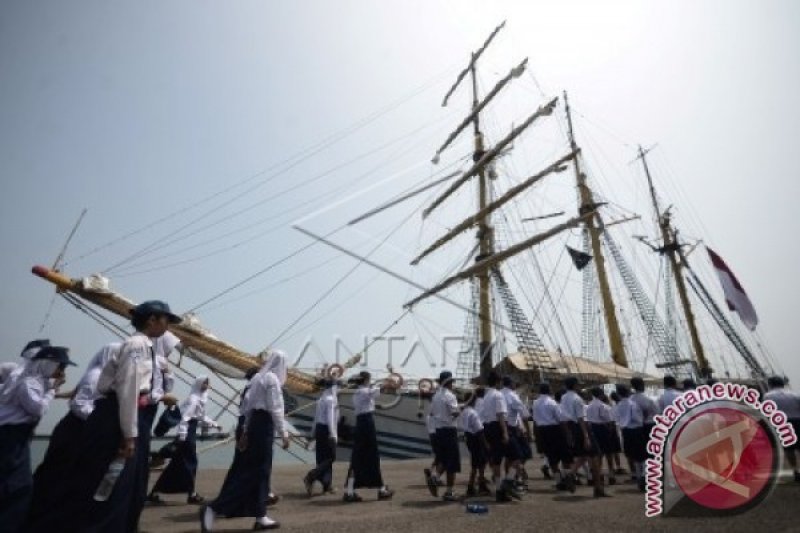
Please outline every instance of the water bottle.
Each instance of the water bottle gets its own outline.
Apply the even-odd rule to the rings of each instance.
[[[118,457],[111,462],[106,473],[100,483],[94,495],[94,501],[105,502],[111,494],[118,479],[125,465],[125,459]]]
[[[488,511],[488,506],[484,504],[480,503],[471,503],[466,505],[467,512],[475,514],[486,514]]]

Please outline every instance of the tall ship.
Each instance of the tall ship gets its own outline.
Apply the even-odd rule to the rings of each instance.
[[[446,366],[454,371],[458,387],[469,391],[493,370],[512,376],[527,391],[542,381],[558,384],[568,375],[576,375],[584,385],[611,385],[641,375],[655,388],[663,372],[698,382],[713,378],[762,386],[767,376],[782,371],[755,329],[754,314],[726,292],[723,305],[714,272],[722,271],[742,287],[718,255],[681,231],[675,208],[659,196],[646,149],[639,147],[630,156],[639,171],[644,192],[635,211],[620,204],[611,192],[600,190],[591,166],[580,142],[567,92],[554,97],[530,96],[525,113],[509,121],[502,115],[504,94],[527,73],[527,59],[522,59],[484,88],[480,68],[504,22],[473,52],[442,100],[443,107],[457,99],[468,107],[453,123],[453,129],[431,154],[431,176],[419,185],[387,198],[347,221],[347,227],[360,228],[413,203],[411,220],[424,226],[427,239],[409,254],[409,264],[385,264],[298,223],[294,228],[307,236],[311,245],[328,248],[355,264],[408,286],[408,300],[384,304],[397,315],[383,333],[387,335],[400,320],[422,313],[439,313],[448,320],[460,314],[459,349],[427,376],[390,365],[372,374],[384,387],[375,416],[380,453],[390,458],[415,458],[431,453],[425,421],[437,371]],[[183,322],[169,328],[182,340],[182,351],[170,359],[180,369],[187,358],[209,369],[229,388],[219,412],[234,411],[240,382],[247,370],[260,365],[261,357],[220,339],[202,326],[193,313],[186,313]],[[106,311],[126,318],[136,302],[114,291],[105,275],[70,278],[56,267],[35,266],[33,273],[54,284],[59,295],[97,321],[110,325]],[[362,369],[368,347],[344,361],[311,368],[291,368],[285,389],[286,411],[299,439],[311,433],[318,377],[348,379]],[[340,390],[340,446],[346,451],[355,419],[350,398],[352,389]],[[450,266],[446,273],[431,264],[443,254]]]

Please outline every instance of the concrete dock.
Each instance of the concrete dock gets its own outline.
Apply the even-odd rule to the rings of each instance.
[[[644,514],[644,497],[634,485],[625,483],[607,488],[612,498],[593,499],[591,487],[579,486],[575,494],[554,491],[552,481],[544,480],[537,468],[528,467],[532,475],[528,492],[521,501],[498,504],[491,498],[473,498],[468,501],[488,503],[489,512],[483,515],[467,513],[463,503],[447,503],[431,497],[424,483],[423,468],[430,463],[426,460],[386,461],[382,463],[385,482],[396,491],[392,501],[376,501],[376,491],[359,489],[364,503],[345,503],[341,501],[346,464],[335,464],[334,477],[337,495],[320,495],[321,489],[317,483],[312,499],[306,495],[302,479],[309,467],[302,465],[276,466],[273,472],[273,490],[282,496],[277,505],[269,509],[269,516],[281,522],[281,531],[312,533],[368,531],[381,533],[423,531],[461,532],[466,531],[577,531],[589,533],[643,531],[692,531],[768,533],[799,531],[800,485],[790,481],[781,481],[774,492],[759,506],[745,513],[733,516],[696,518],[674,517],[646,518]],[[185,504],[185,495],[163,495],[167,505],[145,508],[140,525],[141,533],[182,532],[199,532],[198,506]],[[201,470],[198,475],[197,491],[208,499],[216,496],[225,474],[225,470]],[[246,531],[252,528],[253,518],[217,519],[213,532]],[[457,480],[457,492],[464,494],[467,476],[461,475]],[[158,476],[152,472],[151,483]]]

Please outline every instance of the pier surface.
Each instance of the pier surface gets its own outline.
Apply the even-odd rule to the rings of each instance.
[[[483,515],[467,513],[463,503],[447,503],[431,497],[424,483],[422,469],[430,463],[426,460],[383,461],[384,481],[397,492],[391,501],[376,501],[376,490],[358,490],[365,502],[345,504],[341,501],[346,465],[337,463],[333,472],[337,495],[321,495],[318,483],[313,498],[307,496],[301,479],[310,467],[303,465],[280,465],[273,469],[273,490],[282,496],[277,505],[269,509],[269,516],[281,522],[280,531],[323,533],[367,531],[381,533],[427,531],[451,533],[466,531],[531,531],[542,532],[572,531],[599,532],[660,531],[673,533],[679,531],[770,533],[800,531],[799,507],[800,485],[783,479],[774,491],[762,504],[744,514],[722,517],[665,517],[647,519],[644,515],[644,496],[633,484],[624,483],[608,488],[611,498],[593,499],[591,487],[579,486],[574,495],[552,489],[553,482],[544,480],[537,468],[528,467],[532,477],[528,492],[520,502],[495,504],[492,498],[473,498],[468,501],[488,503],[489,511]],[[145,508],[140,525],[141,533],[199,532],[198,506],[185,504],[186,495],[163,495],[167,505]],[[202,470],[198,473],[197,491],[208,499],[216,496],[225,474],[225,470]],[[217,519],[213,532],[250,531],[253,525],[253,518]],[[457,480],[457,493],[464,494],[467,476],[462,474]],[[151,483],[155,481],[158,472],[151,472]],[[620,476],[620,481],[626,481],[629,476]]]

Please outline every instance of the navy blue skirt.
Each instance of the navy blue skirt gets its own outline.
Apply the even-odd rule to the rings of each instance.
[[[330,433],[328,425],[316,423],[315,427],[314,436],[316,444],[315,452],[316,466],[311,472],[311,479],[319,481],[325,490],[331,488],[332,480],[332,466],[335,461],[336,455],[336,450],[330,439]]]
[[[437,448],[438,465],[446,472],[452,474],[461,472],[460,457],[460,452],[457,431],[453,426],[448,428],[438,428],[436,434],[435,440]]]
[[[572,440],[570,451],[573,458],[580,457],[592,457],[598,454],[598,451],[592,439],[591,431],[589,431],[589,445],[587,448],[582,429],[579,423],[570,421],[567,424]]]
[[[69,411],[54,428],[43,460],[33,475],[33,495],[29,512],[31,520],[49,512],[53,505],[57,505],[59,500],[65,496],[54,489],[62,485],[65,479],[71,474],[73,466],[79,454],[86,421]]]
[[[464,432],[465,440],[467,448],[470,454],[471,462],[471,467],[474,469],[481,469],[485,467],[488,461],[488,452],[484,444],[483,431],[475,433]]]
[[[13,532],[19,530],[24,523],[30,502],[33,486],[30,456],[30,440],[35,426],[31,424],[10,424],[0,426],[0,530]]]
[[[198,465],[198,460],[196,448],[196,440],[197,420],[191,420],[188,424],[188,432],[185,441],[175,440],[174,453],[168,465],[163,471],[153,487],[151,492],[164,493],[181,493],[194,494],[195,482]]]
[[[613,453],[613,445],[611,428],[609,424],[599,424],[591,423],[589,426],[590,433],[594,445],[599,452],[602,455]]]
[[[372,413],[364,413],[357,416],[356,420],[350,466],[350,471],[354,479],[354,488],[380,488],[384,485],[381,473],[375,425]]]
[[[647,458],[647,453],[646,448],[647,440],[645,436],[645,428],[640,427],[638,428],[623,428],[622,432],[624,452],[628,458],[635,462],[644,462]]]
[[[218,496],[210,505],[214,512],[225,517],[252,517],[259,518],[266,515],[266,502],[270,489],[270,481],[273,455],[274,425],[271,414],[263,410],[255,410],[251,412],[247,430],[247,447],[235,457]]]

